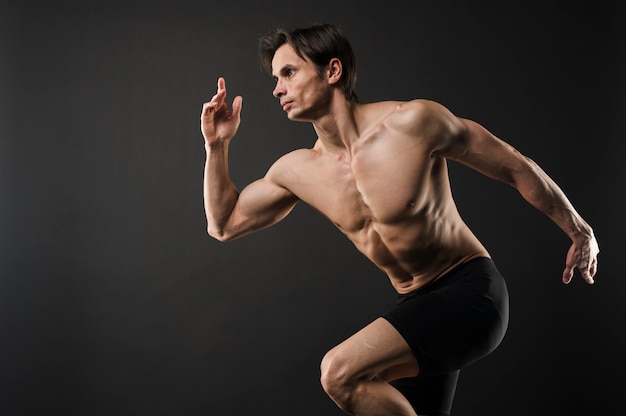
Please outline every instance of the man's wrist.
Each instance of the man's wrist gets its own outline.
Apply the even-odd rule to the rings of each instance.
[[[207,152],[211,152],[220,151],[226,148],[226,141],[217,140],[213,141],[205,140],[205,149]]]

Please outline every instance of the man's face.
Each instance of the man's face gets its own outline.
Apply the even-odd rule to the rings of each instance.
[[[287,113],[289,119],[301,121],[314,121],[323,115],[330,100],[332,89],[324,76],[319,74],[316,67],[310,60],[299,57],[293,47],[287,43],[277,49],[272,61],[272,74],[276,81],[276,86],[273,92],[274,96],[279,99],[282,107]]]

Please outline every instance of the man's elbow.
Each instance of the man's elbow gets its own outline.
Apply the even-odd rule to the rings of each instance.
[[[224,229],[216,229],[208,226],[207,231],[208,235],[221,242],[226,242],[231,240],[235,237],[232,234],[226,233]]]

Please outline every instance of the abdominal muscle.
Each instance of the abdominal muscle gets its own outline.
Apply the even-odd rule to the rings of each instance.
[[[435,219],[431,218],[412,218],[408,221],[401,221],[395,224],[385,224],[374,221],[366,221],[361,229],[344,233],[366,257],[387,274],[392,284],[398,293],[409,293],[437,279],[460,264],[477,257],[489,257],[488,252],[460,218],[454,218]]]

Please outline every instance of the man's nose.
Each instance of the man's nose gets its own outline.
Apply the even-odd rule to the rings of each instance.
[[[281,82],[277,80],[276,85],[273,91],[273,96],[277,98],[279,98],[285,94],[284,88]]]

